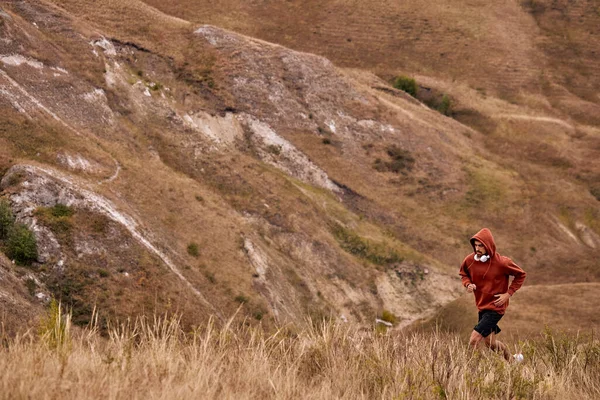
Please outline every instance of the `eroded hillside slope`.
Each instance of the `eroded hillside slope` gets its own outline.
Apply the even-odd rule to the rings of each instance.
[[[86,323],[95,304],[107,318],[169,310],[183,313],[185,324],[194,325],[214,314],[224,319],[239,307],[253,320],[282,323],[312,314],[370,324],[383,309],[395,314],[402,325],[426,316],[458,295],[461,286],[455,274],[469,235],[485,224],[492,227],[502,248],[530,270],[532,284],[549,278],[538,273],[549,268],[565,281],[597,280],[600,272],[590,250],[600,246],[597,200],[573,174],[583,168],[574,152],[583,147],[592,156],[598,153],[597,127],[535,116],[533,108],[520,107],[459,85],[452,93],[470,114],[493,121],[500,133],[489,136],[432,110],[368,72],[339,69],[325,58],[295,51],[212,26],[194,24],[161,13],[141,2],[101,2],[92,7],[78,0],[12,2],[3,4],[0,51],[0,157],[3,193],[17,219],[35,231],[40,253],[32,266],[22,267],[3,262],[3,268],[19,279],[24,288],[4,297],[37,305],[54,295],[74,307],[76,322]],[[533,122],[538,136],[521,139],[531,146],[542,141],[549,154],[531,161],[511,152],[514,136]],[[502,154],[488,153],[482,144],[510,148]],[[592,184],[597,165],[587,163]],[[448,83],[425,77],[441,87]],[[563,272],[565,262],[573,267]]]

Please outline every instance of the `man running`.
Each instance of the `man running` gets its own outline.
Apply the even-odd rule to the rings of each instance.
[[[484,227],[469,240],[475,252],[468,255],[461,264],[459,273],[462,278],[462,282],[467,291],[474,293],[476,305],[479,311],[479,320],[471,335],[469,343],[473,348],[478,347],[482,342],[488,347],[493,350],[502,352],[504,357],[507,361],[511,360],[511,356],[506,345],[494,338],[501,330],[497,324],[504,314],[509,304],[509,299],[522,285],[526,277],[526,273],[508,257],[502,256],[496,251],[496,246],[491,231]],[[509,288],[509,276],[514,276],[513,280]]]

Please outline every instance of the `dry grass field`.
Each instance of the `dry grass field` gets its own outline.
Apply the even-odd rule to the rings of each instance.
[[[50,297],[60,298],[73,308],[73,323],[87,325],[95,304],[101,310],[99,327],[105,333],[113,320],[178,311],[185,332],[204,325],[211,316],[221,321],[239,307],[249,323],[270,329],[309,315],[369,327],[384,311],[395,316],[400,327],[429,317],[440,309],[448,313],[440,327],[461,335],[472,326],[472,308],[461,295],[457,266],[469,250],[468,237],[485,225],[493,230],[501,254],[510,256],[528,272],[528,280],[507,314],[505,335],[514,339],[537,336],[544,326],[585,328],[594,322],[600,271],[595,253],[600,246],[600,145],[597,43],[598,14],[592,1],[539,1],[490,4],[484,1],[422,2],[244,2],[35,0],[2,3],[0,55],[0,172],[3,178],[1,198],[10,201],[18,220],[36,228],[42,256],[30,265],[15,265],[2,255],[0,305],[8,324],[32,326]],[[418,90],[416,99],[392,86],[392,78],[401,74],[416,78]],[[431,101],[446,97],[452,106],[443,112]],[[69,215],[55,216],[53,207],[67,205]],[[405,386],[378,394],[401,393]],[[355,393],[369,393],[362,382]]]
[[[525,359],[524,363],[507,363],[498,355],[486,350],[473,352],[458,335],[435,332],[399,336],[367,329],[357,330],[347,325],[318,322],[303,328],[284,327],[268,335],[262,329],[245,327],[236,318],[220,329],[210,322],[191,332],[183,332],[176,317],[156,317],[150,320],[140,319],[109,328],[107,337],[103,337],[91,326],[81,330],[72,329],[69,318],[55,306],[38,331],[14,338],[5,338],[1,349],[0,366],[4,372],[0,378],[1,399],[35,398],[56,399],[140,399],[149,398],[172,399],[195,398],[246,399],[264,398],[269,399],[310,398],[373,399],[379,398],[412,399],[470,398],[475,399],[590,399],[600,397],[600,385],[597,378],[600,365],[600,346],[599,339],[547,331],[537,337],[511,346],[511,350],[523,352]]]

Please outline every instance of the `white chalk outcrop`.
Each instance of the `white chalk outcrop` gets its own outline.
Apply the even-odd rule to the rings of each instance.
[[[53,253],[63,259],[55,239],[51,241],[51,234],[44,228],[39,227],[36,222],[34,214],[35,209],[40,206],[49,207],[59,204],[86,209],[99,213],[120,224],[130,233],[132,237],[152,253],[159,257],[170,270],[207,306],[214,311],[216,315],[221,315],[196,287],[188,281],[168,255],[154,244],[150,233],[146,232],[134,218],[118,210],[112,202],[104,197],[95,193],[82,182],[62,172],[50,168],[31,165],[16,165],[11,168],[0,182],[0,189],[7,189],[13,182],[17,180],[18,190],[11,190],[10,199],[17,219],[27,223],[32,227],[41,244],[41,254]]]

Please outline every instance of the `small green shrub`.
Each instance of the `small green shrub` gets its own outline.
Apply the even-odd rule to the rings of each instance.
[[[62,204],[57,204],[52,207],[38,207],[34,214],[42,224],[46,226],[56,234],[63,236],[67,235],[72,229],[72,223],[71,218],[75,211],[69,206]]]
[[[390,171],[395,173],[399,173],[405,170],[411,170],[414,164],[415,160],[410,153],[410,152],[399,147],[394,145],[392,145],[387,148],[387,153],[391,160],[387,162],[379,158],[376,159],[374,163],[374,168],[378,171],[383,172]]]
[[[451,101],[449,97],[445,93],[442,98],[441,102],[437,109],[442,114],[448,116],[451,114]]]
[[[387,310],[383,310],[380,317],[381,320],[391,323],[395,325],[397,322],[397,317],[391,312]]]
[[[8,201],[4,199],[0,199],[0,240],[5,239],[8,235],[9,232],[15,223],[15,219]]]
[[[54,206],[49,208],[50,214],[54,217],[58,218],[63,217],[69,217],[73,215],[74,214],[74,210],[70,207],[66,205],[62,204],[57,204]]]
[[[148,86],[150,90],[154,91],[158,91],[164,88],[164,87],[162,84],[157,82],[154,82],[148,85]]]
[[[234,300],[237,302],[241,304],[247,303],[249,300],[246,296],[239,294],[241,295],[236,296]]]
[[[15,224],[9,232],[6,244],[7,250],[7,255],[21,265],[28,265],[37,259],[37,242],[34,234],[25,224]]]
[[[447,116],[452,116],[452,100],[447,94],[443,94],[441,97],[438,95],[433,95],[423,99],[422,100],[428,107],[439,112],[440,113]]]
[[[417,85],[415,79],[404,76],[397,76],[393,83],[393,87],[400,90],[404,91],[414,97],[416,97],[417,93]]]
[[[255,311],[253,315],[255,319],[259,321],[262,320],[262,319],[264,315],[264,311],[262,310],[257,310],[259,311]]]
[[[37,288],[37,286],[36,281],[30,278],[25,281],[26,288],[27,286],[28,291],[31,296],[34,296]]]
[[[394,145],[387,148],[387,152],[392,160],[390,170],[397,173],[404,169],[410,170],[413,165],[415,160],[411,155],[409,151],[405,150]]]
[[[187,250],[188,254],[192,256],[197,258],[200,254],[199,251],[199,247],[197,243],[191,243],[187,246]]]
[[[542,2],[535,0],[524,0],[522,1],[521,2],[521,6],[528,12],[535,16],[537,16],[543,14],[546,10],[546,5]]]
[[[95,214],[91,214],[88,218],[92,231],[96,233],[104,233],[107,231],[110,221],[108,218],[103,215],[94,213]]]
[[[24,176],[22,172],[17,172],[12,174],[7,178],[6,183],[8,187],[14,186],[20,183],[24,178]]]
[[[99,276],[103,278],[105,278],[109,276],[109,272],[107,270],[103,269],[99,269],[98,272]]]
[[[324,138],[322,141],[322,143],[327,145],[331,144],[331,140],[328,138]]]
[[[595,186],[590,189],[590,193],[599,201],[600,201],[600,186]],[[1,219],[1,215],[0,217]]]
[[[204,274],[206,278],[211,284],[215,284],[216,282],[216,278],[214,274],[214,273],[207,271]]]
[[[376,265],[386,265],[401,262],[403,259],[395,250],[391,249],[384,244],[371,242],[361,237],[355,233],[337,224],[331,229],[333,234],[344,250],[360,258],[367,260]]]
[[[282,147],[278,145],[268,145],[267,147],[267,151],[272,154],[276,155],[280,155],[282,150]]]

